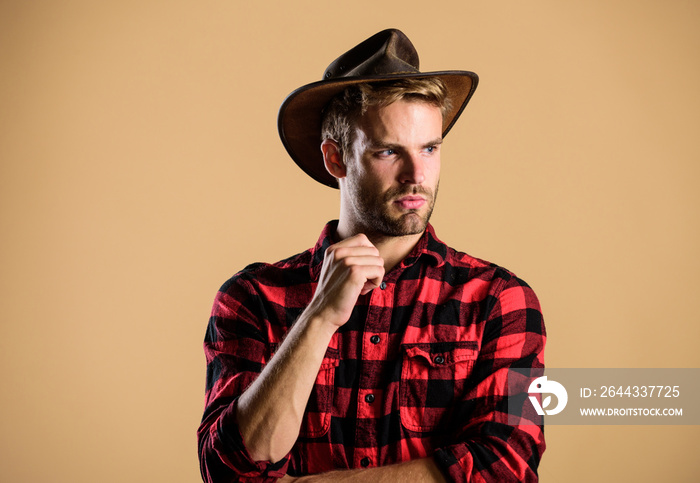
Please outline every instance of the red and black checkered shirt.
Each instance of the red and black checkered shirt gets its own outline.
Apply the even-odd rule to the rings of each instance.
[[[334,334],[318,374],[295,447],[278,463],[252,461],[234,418],[237,398],[253,381],[273,355],[289,329],[309,303],[317,285],[325,250],[331,245],[336,223],[331,221],[324,229],[317,244],[310,250],[275,264],[254,264],[241,271],[222,286],[215,300],[204,344],[207,362],[206,407],[198,434],[201,471],[205,481],[274,481],[285,474],[304,475],[339,469],[381,466],[429,456],[433,457],[449,481],[537,481],[537,468],[545,445],[542,425],[510,425],[505,405],[507,371],[511,368],[542,368],[545,331],[538,300],[529,286],[507,270],[450,248],[437,239],[430,225],[410,254],[385,276],[381,287],[359,298],[349,321]]]

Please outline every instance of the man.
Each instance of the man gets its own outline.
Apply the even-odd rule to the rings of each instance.
[[[507,270],[454,250],[440,242],[429,222],[438,190],[442,140],[476,89],[477,75],[462,71],[419,73],[416,50],[399,30],[382,31],[335,60],[328,68],[323,81],[304,86],[288,97],[279,113],[281,140],[296,163],[317,181],[340,188],[340,219],[327,224],[314,248],[276,264],[252,264],[222,286],[215,301],[205,342],[207,361],[207,405],[198,435],[201,468],[204,481],[534,481],[545,444],[541,425],[513,425],[505,408],[509,368],[543,368],[544,327],[537,299],[529,287]]]

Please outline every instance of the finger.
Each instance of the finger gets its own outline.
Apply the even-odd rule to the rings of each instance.
[[[365,295],[375,289],[379,287],[381,283],[381,278],[377,278],[369,280],[368,280],[363,286],[360,292],[360,295]]]
[[[363,276],[365,279],[360,293],[363,295],[373,290],[381,285],[385,271],[383,265],[379,266],[363,266]]]
[[[368,283],[371,283],[374,287],[372,288],[376,288],[380,286],[382,282],[385,273],[384,268],[382,265],[381,269],[375,276],[368,279]]]
[[[343,257],[337,257],[336,259],[342,266],[349,267],[355,265],[378,266],[384,266],[384,260],[377,255],[372,254],[362,255],[353,254]]]
[[[378,257],[350,257],[344,259],[340,262],[344,268],[341,270],[362,270],[366,269],[370,270],[366,276],[364,271],[361,272],[366,279],[369,279],[376,276],[374,270],[377,268],[384,270],[384,260]]]
[[[331,246],[324,255],[324,257],[328,262],[339,261],[351,257],[370,257],[379,258],[379,251],[375,247],[361,246]]]
[[[377,285],[373,282],[367,281],[363,287],[360,292],[360,295],[365,295],[370,292],[379,287],[379,285]]]
[[[333,251],[335,258],[343,258],[349,256],[373,256],[378,257],[379,253],[378,249],[374,247],[364,246],[343,246],[339,247],[335,247]]]
[[[374,245],[369,241],[368,237],[364,234],[360,233],[351,237],[349,237],[335,244],[334,246],[361,246],[374,247]]]

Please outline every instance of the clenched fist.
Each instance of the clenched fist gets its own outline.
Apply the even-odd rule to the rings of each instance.
[[[332,245],[326,251],[316,291],[307,310],[324,321],[339,327],[345,324],[348,320],[359,296],[367,293],[380,285],[385,272],[383,259],[379,256],[379,252],[364,234],[359,234]]]

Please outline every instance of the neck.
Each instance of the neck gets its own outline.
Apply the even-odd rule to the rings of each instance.
[[[359,228],[353,228],[344,224],[341,219],[336,232],[336,236],[339,241],[358,234],[363,233],[367,236],[370,241],[378,250],[384,262],[385,273],[387,273],[407,256],[415,246],[423,233],[401,236],[388,236],[364,231]]]

